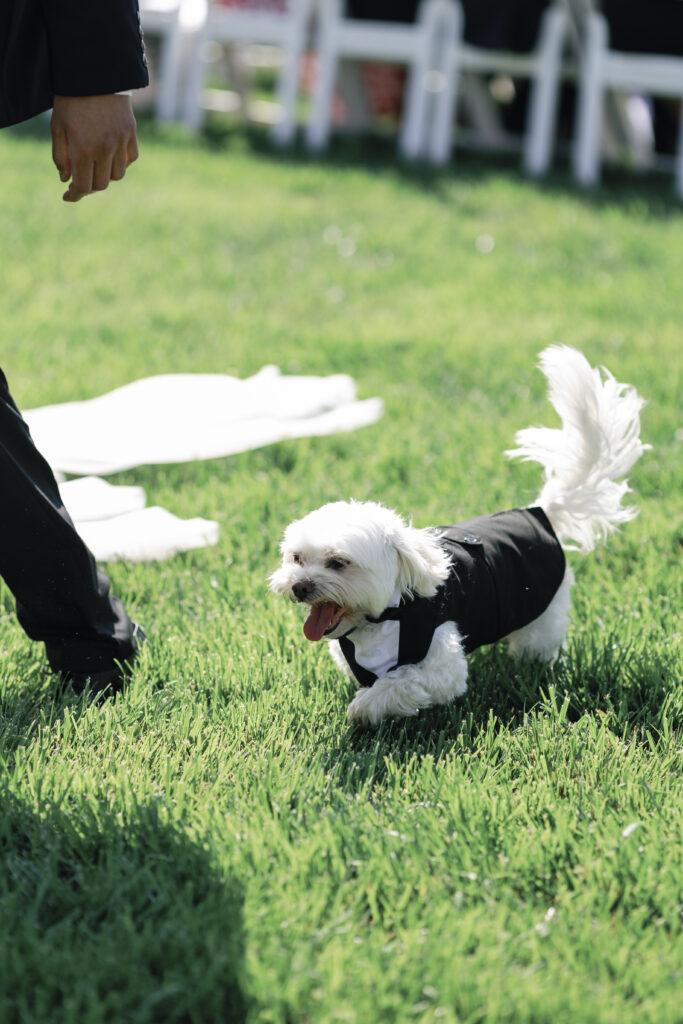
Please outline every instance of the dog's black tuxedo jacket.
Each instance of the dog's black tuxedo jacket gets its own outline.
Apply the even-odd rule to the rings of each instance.
[[[370,686],[380,677],[398,666],[419,663],[427,656],[436,630],[446,622],[454,622],[461,636],[464,653],[468,654],[483,645],[495,642],[530,623],[545,611],[561,584],[565,571],[565,555],[546,515],[540,507],[506,511],[472,519],[447,527],[436,527],[440,542],[451,558],[449,576],[432,598],[401,599],[396,607],[389,607],[376,619],[368,617],[367,623],[338,639],[340,648],[353,674],[361,685]]]

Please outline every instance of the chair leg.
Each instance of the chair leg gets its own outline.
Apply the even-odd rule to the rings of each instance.
[[[188,35],[187,42],[187,72],[185,92],[185,98],[182,111],[182,122],[192,131],[198,131],[203,120],[202,97],[206,73],[205,63],[203,57],[204,46],[207,40],[207,23],[206,18],[199,27]]]
[[[591,14],[588,19],[586,41],[586,51],[581,73],[578,101],[573,158],[574,176],[581,185],[592,185],[598,181],[600,172],[602,114],[604,95],[604,84],[602,71],[607,45],[607,24],[601,15]]]
[[[322,0],[319,9],[320,23],[318,27],[318,37],[315,49],[316,63],[316,81],[314,85],[312,105],[306,131],[306,142],[309,149],[320,150],[326,146],[329,140],[332,100],[337,71],[338,57],[335,42],[341,17],[341,8],[339,0]]]
[[[428,75],[433,66],[437,30],[439,24],[438,15],[442,0],[423,0],[418,11],[419,36],[416,49],[416,56],[410,67],[405,90],[405,108],[399,132],[399,152],[405,159],[416,159],[426,152],[427,127],[427,103]]]
[[[676,158],[675,169],[675,191],[679,199],[683,200],[683,95],[680,99],[680,104],[679,127]]]
[[[457,106],[460,66],[459,56],[463,35],[464,22],[462,8],[458,2],[448,4],[444,10],[439,29],[440,58],[435,62],[435,69],[442,74],[441,82],[442,88],[435,94],[433,119],[427,149],[429,161],[440,166],[450,160],[455,117]]]
[[[177,113],[178,91],[181,61],[182,33],[179,18],[176,18],[163,38],[161,43],[155,114],[159,121],[170,121],[174,119]]]
[[[541,23],[539,43],[539,67],[532,86],[527,128],[524,141],[523,170],[533,176],[540,176],[546,173],[550,164],[553,149],[562,53],[567,27],[566,10],[555,5],[545,12]]]
[[[416,159],[421,155],[423,148],[422,137],[426,114],[426,101],[425,78],[428,69],[421,59],[411,67],[405,89],[405,109],[400,128],[398,148],[401,156],[407,159]]]
[[[296,132],[296,108],[299,91],[299,81],[300,65],[304,50],[310,15],[310,0],[294,0],[292,15],[287,28],[287,33],[284,43],[283,63],[280,71],[278,83],[278,100],[280,115],[272,131],[273,141],[278,145],[288,145],[292,143]]]

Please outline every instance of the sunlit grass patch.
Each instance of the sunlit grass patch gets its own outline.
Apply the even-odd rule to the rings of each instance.
[[[387,148],[337,147],[324,159],[275,154],[239,132],[197,141],[144,130],[141,159],[118,186],[73,208],[63,203],[45,139],[2,134],[0,160],[7,201],[0,207],[3,367],[22,407],[89,397],[153,373],[202,371],[247,375],[272,362],[288,373],[351,373],[363,398],[380,394],[387,409],[379,425],[352,434],[290,442],[223,460],[131,470],[112,480],[145,486],[149,503],[220,522],[220,544],[155,565],[108,565],[114,587],[150,638],[129,687],[117,700],[96,704],[56,693],[40,650],[19,631],[8,590],[0,589],[0,1022],[376,1022],[661,1024],[681,1020],[681,558],[682,530],[680,290],[683,226],[666,184],[614,178],[595,195],[577,194],[560,173],[542,187],[523,181],[513,167],[465,160],[441,173],[400,167]],[[472,657],[470,690],[460,702],[367,732],[345,723],[350,691],[321,646],[304,641],[300,610],[266,591],[284,525],[324,501],[351,497],[383,500],[422,527],[531,502],[540,484],[533,466],[509,464],[502,455],[521,426],[554,422],[534,360],[543,346],[558,341],[576,346],[644,394],[643,437],[652,445],[630,478],[640,516],[593,556],[571,559],[577,575],[568,647],[553,668],[511,663],[501,648]]]

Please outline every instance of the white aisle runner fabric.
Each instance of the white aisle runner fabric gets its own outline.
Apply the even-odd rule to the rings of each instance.
[[[24,413],[35,443],[54,470],[76,475],[106,475],[141,465],[182,462],[226,456],[289,439],[353,430],[376,422],[383,415],[383,402],[376,398],[356,402],[356,385],[352,378],[343,374],[324,377],[281,375],[277,367],[268,366],[245,380],[224,375],[202,374],[164,375],[143,379],[93,399],[39,408]]]
[[[93,399],[38,408],[24,413],[35,443],[55,472],[87,477],[61,485],[62,498],[78,529],[98,559],[155,560],[218,541],[218,524],[203,519],[181,520],[159,507],[147,508],[143,488],[112,486],[92,475],[106,475],[141,465],[175,463],[227,456],[288,439],[350,431],[377,422],[383,414],[383,404],[379,397],[357,402],[355,381],[345,374],[322,377],[281,375],[277,367],[267,366],[246,380],[225,375],[203,374],[163,375],[140,380]]]
[[[214,521],[197,518],[182,520],[166,510],[157,506],[146,507],[146,496],[143,487],[113,485],[98,477],[84,477],[59,484],[62,500],[79,533],[98,561],[128,560],[133,561],[163,560],[177,553],[218,543],[219,525]]]

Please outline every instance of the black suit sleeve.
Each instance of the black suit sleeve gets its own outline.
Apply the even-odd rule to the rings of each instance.
[[[147,86],[148,77],[138,10],[138,0],[0,0],[0,128],[25,120],[51,107],[55,95],[78,96],[103,95]]]
[[[137,0],[41,0],[46,25],[52,90],[54,95],[77,96],[103,95],[146,86],[148,79]]]

